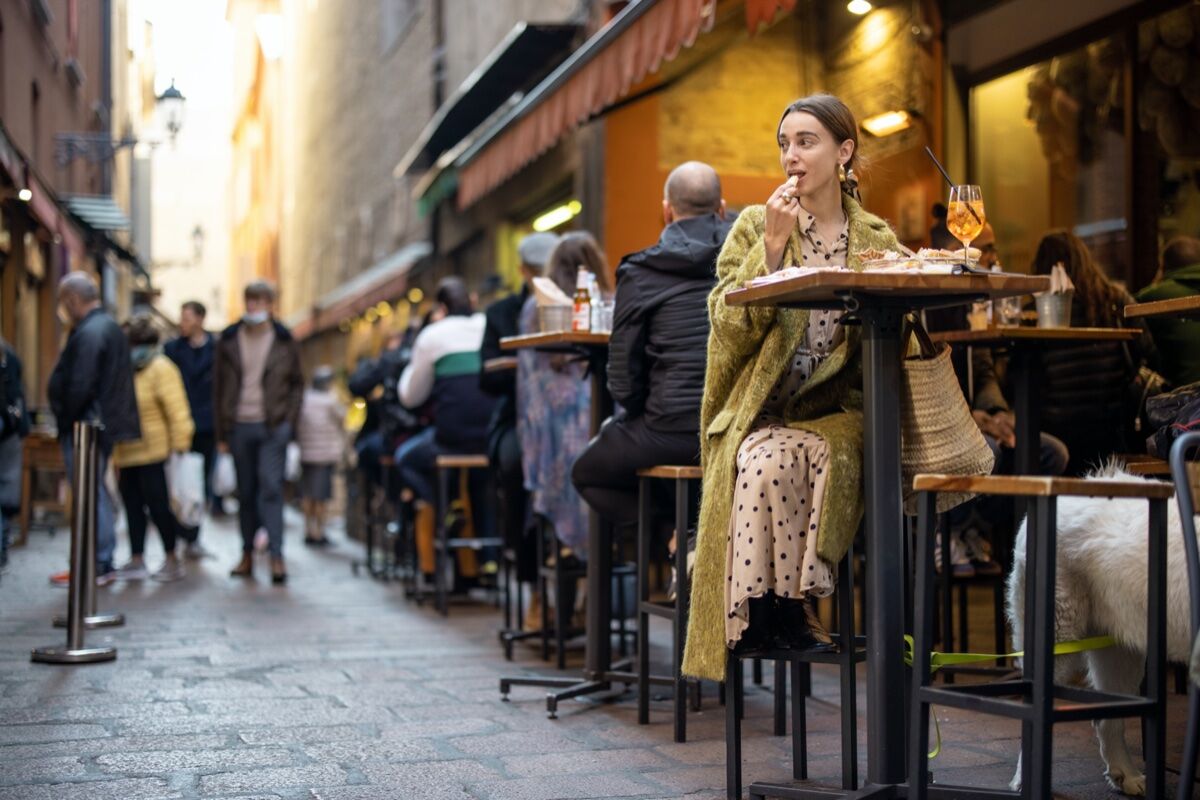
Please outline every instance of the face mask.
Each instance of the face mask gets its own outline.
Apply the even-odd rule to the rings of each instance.
[[[249,325],[258,325],[267,321],[269,317],[268,311],[258,311],[256,312],[248,312],[243,315],[243,322]]]

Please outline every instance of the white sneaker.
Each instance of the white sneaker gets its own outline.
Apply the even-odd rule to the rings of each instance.
[[[150,576],[153,580],[164,583],[177,581],[185,577],[186,573],[182,563],[177,560],[175,561],[166,561],[160,569]]]
[[[116,569],[114,573],[116,580],[131,581],[146,580],[149,576],[149,572],[144,563],[130,562]]]
[[[214,558],[215,556],[212,552],[203,547],[199,542],[192,542],[185,545],[184,556],[190,560],[200,560],[208,558]]]

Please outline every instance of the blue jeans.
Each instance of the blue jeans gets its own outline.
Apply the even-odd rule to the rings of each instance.
[[[97,575],[104,574],[112,568],[113,557],[115,549],[115,522],[114,505],[104,478],[106,472],[110,454],[104,452],[102,448],[98,448],[97,469],[97,496],[96,551]],[[62,448],[68,479],[74,479],[74,464],[73,441],[68,437],[59,441]]]
[[[284,422],[269,430],[265,423],[236,423],[231,436],[230,447],[235,466],[239,503],[239,524],[245,553],[252,553],[255,534],[260,526],[266,529],[269,539],[270,554],[277,558],[282,558],[283,532],[283,485],[285,474],[287,444],[292,438],[291,423]]]

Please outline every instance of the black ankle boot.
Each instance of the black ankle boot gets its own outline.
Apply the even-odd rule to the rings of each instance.
[[[776,598],[776,606],[773,611],[775,623],[773,632],[774,645],[781,649],[815,652],[837,652],[837,647],[821,623],[809,601],[804,599]]]
[[[742,636],[731,648],[734,653],[739,655],[771,649],[772,645],[772,634],[775,626],[774,613],[774,595],[769,592],[761,597],[753,597],[748,600],[749,624]]]

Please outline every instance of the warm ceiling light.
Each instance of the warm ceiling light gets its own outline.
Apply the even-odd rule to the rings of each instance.
[[[897,111],[893,110],[870,117],[862,121],[862,128],[871,135],[877,137],[885,137],[909,128],[912,123],[911,115],[906,111]]]
[[[577,200],[573,200],[550,210],[534,219],[531,227],[538,232],[544,232],[552,230],[568,222],[580,213],[583,205]]]
[[[392,306],[386,301],[381,301],[375,306],[375,310],[379,318],[389,317],[392,313]]]
[[[424,300],[424,293],[419,287],[412,287],[407,294],[408,302],[414,305],[418,305]]]
[[[864,15],[872,10],[872,4],[866,0],[850,0],[847,5],[847,11],[856,15]]]
[[[17,196],[20,201],[28,203],[32,200],[32,191],[28,188],[23,188],[18,191]]]

